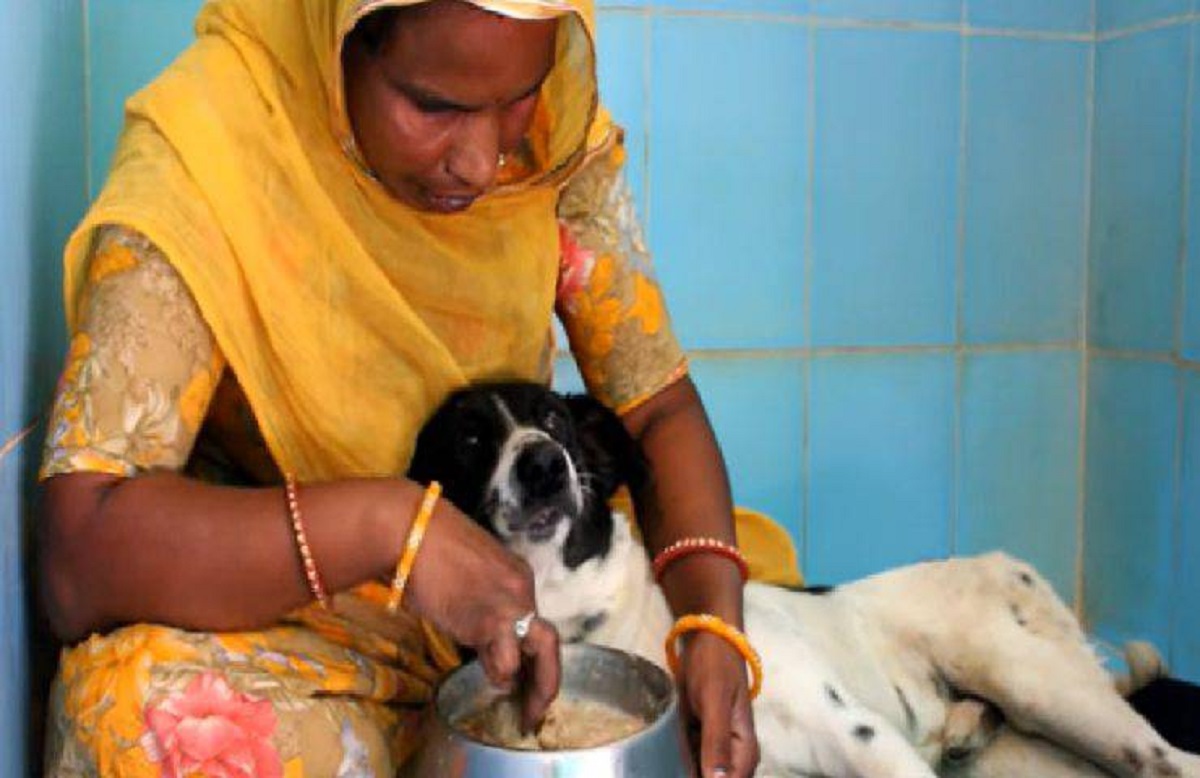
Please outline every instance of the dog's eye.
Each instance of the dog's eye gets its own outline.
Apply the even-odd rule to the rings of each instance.
[[[542,424],[544,429],[550,433],[558,433],[564,431],[566,424],[566,418],[558,409],[550,408],[544,412]]]
[[[480,444],[481,440],[480,435],[472,433],[464,436],[461,440],[464,447],[469,448],[475,448]]]

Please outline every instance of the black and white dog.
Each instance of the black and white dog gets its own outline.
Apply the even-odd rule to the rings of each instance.
[[[1099,776],[1200,778],[1200,758],[1173,748],[1130,708],[1098,661],[1073,615],[1032,567],[1000,553],[907,566],[817,594],[750,583],[745,590],[745,627],[763,659],[765,684],[753,708],[762,751],[761,776],[1048,778]],[[646,553],[624,517],[611,513],[607,500],[621,483],[637,484],[648,475],[637,447],[614,415],[587,397],[563,397],[532,383],[478,385],[453,394],[421,431],[409,476],[419,481],[441,480],[447,497],[528,561],[534,572],[539,611],[569,641],[585,640],[628,650],[663,664],[663,640],[672,622],[665,600],[652,578]]]

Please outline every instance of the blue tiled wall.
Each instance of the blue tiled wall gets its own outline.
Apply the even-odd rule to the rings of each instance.
[[[606,101],[629,132],[630,172],[674,317],[729,462],[736,500],[774,513],[794,535],[810,578],[834,581],[924,557],[1003,546],[1034,561],[1065,596],[1082,602],[1100,634],[1116,639],[1141,634],[1169,647],[1177,670],[1200,679],[1200,674],[1200,261],[1200,134],[1200,45],[1194,0],[600,0],[601,79]],[[81,1],[54,0],[16,18],[15,4],[0,4],[0,89],[20,118],[0,129],[0,166],[20,187],[0,189],[0,230],[19,247],[4,256],[0,341],[3,440],[33,418],[60,353],[56,249],[80,202],[85,166],[93,194],[101,183],[121,121],[121,98],[149,80],[187,41],[198,0],[104,0],[88,3],[88,143],[71,117],[82,116]],[[0,594],[15,588],[19,458],[33,451],[28,443],[0,463]],[[3,682],[21,678],[21,653],[5,631],[0,643]],[[21,723],[9,686],[0,697],[0,732]],[[21,623],[12,597],[0,597],[0,623]]]
[[[22,437],[21,432],[39,415],[62,352],[57,254],[69,226],[81,214],[85,201],[84,174],[82,10],[80,0],[48,0],[34,4],[0,3],[0,100],[5,106],[5,119],[0,124],[0,230],[4,240],[0,258],[0,342],[0,743],[0,777],[25,775],[26,736],[30,729],[28,632],[30,623],[23,581],[28,570],[22,540],[27,504],[23,487],[38,448],[37,433]]]
[[[1094,174],[1088,297],[1088,408],[1084,569],[1086,611],[1099,633],[1113,639],[1138,633],[1169,647],[1176,670],[1195,678],[1200,670],[1200,629],[1197,569],[1200,565],[1200,393],[1200,250],[1200,217],[1196,205],[1200,190],[1200,123],[1197,119],[1200,27],[1193,2],[1186,0],[1156,0],[1152,2],[1099,2],[1096,53]]]
[[[627,130],[631,176],[674,316],[729,460],[737,500],[771,511],[793,531],[811,577],[836,580],[924,556],[1005,546],[1035,561],[1067,597],[1078,597],[1084,531],[1083,418],[1102,426],[1106,415],[1080,406],[1089,375],[1084,343],[1101,348],[1168,347],[1180,329],[1184,347],[1200,351],[1193,304],[1181,328],[1175,308],[1183,217],[1186,85],[1193,24],[1176,17],[1193,3],[1002,0],[613,0],[599,3],[604,98]],[[197,0],[108,0],[91,6],[92,187],[100,182],[120,123],[119,98],[150,79],[186,41]],[[1091,588],[1099,615],[1111,594]],[[1116,381],[1112,392],[1138,390],[1137,381]]]

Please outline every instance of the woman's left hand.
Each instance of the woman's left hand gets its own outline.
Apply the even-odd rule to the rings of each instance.
[[[752,778],[759,761],[759,747],[754,725],[749,695],[746,664],[740,654],[722,638],[705,632],[695,632],[685,637],[681,660],[682,709],[690,731],[699,726],[700,775],[704,778]]]

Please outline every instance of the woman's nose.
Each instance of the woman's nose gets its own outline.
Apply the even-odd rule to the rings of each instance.
[[[466,117],[460,128],[456,142],[452,145],[447,164],[448,172],[474,191],[481,191],[491,186],[495,179],[499,162],[500,137],[500,124],[497,117],[490,112],[484,111]]]

